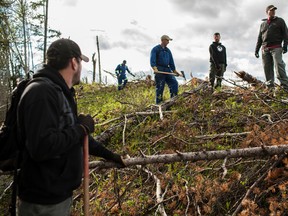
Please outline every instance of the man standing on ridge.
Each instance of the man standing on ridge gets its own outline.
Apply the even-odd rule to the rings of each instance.
[[[47,51],[47,64],[33,76],[33,79],[23,93],[18,108],[17,118],[19,130],[19,136],[21,143],[21,163],[18,182],[18,189],[19,203],[18,210],[19,216],[37,216],[41,215],[60,216],[69,216],[72,203],[72,199],[73,191],[80,186],[83,173],[83,141],[85,136],[89,134],[89,150],[90,154],[101,157],[113,161],[123,167],[124,166],[121,156],[112,152],[94,140],[90,133],[94,133],[94,119],[89,115],[77,114],[77,105],[74,98],[75,94],[73,86],[79,84],[82,67],[82,61],[88,62],[90,60],[81,53],[79,46],[73,41],[69,39],[58,39],[51,44]]]
[[[258,38],[256,46],[255,53],[256,58],[259,58],[259,50],[262,45],[262,51],[261,49],[262,57],[262,62],[266,79],[268,83],[268,87],[273,91],[275,78],[274,75],[274,70],[275,68],[277,78],[278,78],[284,90],[288,91],[288,80],[287,75],[285,69],[285,64],[282,58],[282,52],[284,55],[287,51],[288,37],[288,32],[287,27],[285,22],[282,18],[275,16],[275,11],[278,8],[273,5],[269,5],[266,9],[266,13],[268,17],[264,19],[260,27]]]
[[[209,80],[212,87],[212,91],[214,88],[215,78],[217,79],[215,88],[221,87],[222,78],[226,69],[227,65],[226,50],[225,46],[223,46],[220,42],[220,37],[221,39],[220,33],[216,32],[215,34],[214,32],[214,42],[210,45],[209,49],[210,57],[210,67]]]
[[[135,77],[135,75],[131,73],[127,66],[126,65],[126,60],[123,60],[123,63],[118,65],[117,66],[115,70],[116,75],[118,80],[118,90],[122,90],[126,85],[128,81],[127,77],[126,76],[126,71],[134,77]]]
[[[163,35],[161,38],[161,44],[157,45],[151,50],[150,59],[150,65],[152,68],[155,74],[156,90],[156,104],[162,103],[163,99],[163,93],[166,82],[168,86],[170,91],[170,96],[171,98],[177,95],[178,93],[178,83],[175,77],[175,74],[181,75],[180,74],[176,69],[173,58],[172,53],[168,47],[167,46],[172,39],[167,35]],[[165,74],[160,72],[166,72]],[[175,73],[174,75],[172,74]]]

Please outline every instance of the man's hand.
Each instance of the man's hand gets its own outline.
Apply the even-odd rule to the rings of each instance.
[[[153,67],[152,68],[154,72],[155,73],[159,72],[158,71],[157,67],[155,66]]]
[[[85,127],[87,134],[93,133],[95,130],[94,121],[92,117],[90,116],[92,115],[86,115],[86,116],[82,114],[81,113],[78,117],[78,120],[79,124],[80,124]]]
[[[184,76],[176,70],[174,70],[173,73],[178,75],[175,76]]]
[[[122,158],[119,154],[115,153],[114,154],[112,160],[114,162],[118,164],[119,166],[119,168],[123,168],[126,167],[126,166]]]
[[[255,52],[255,57],[258,58],[259,58],[259,53],[257,52]]]

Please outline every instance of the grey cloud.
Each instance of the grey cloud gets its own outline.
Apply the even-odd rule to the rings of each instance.
[[[229,10],[234,8],[238,6],[240,1],[236,0],[228,0],[230,1],[224,0],[213,1],[193,0],[180,0],[182,1],[176,0],[171,0],[171,1],[174,5],[175,9],[179,11],[181,15],[181,13],[187,13],[194,17],[203,16],[213,18],[217,18],[221,12],[221,11],[225,10]]]
[[[137,29],[134,29],[130,28],[128,29],[124,29],[122,32],[122,34],[126,37],[128,41],[132,41],[137,43],[137,41],[145,41],[150,40],[150,37],[146,35],[146,34],[141,31]]]
[[[99,36],[99,45],[101,50],[108,50],[112,48],[113,46],[106,37]]]
[[[190,77],[190,73],[192,73],[192,75],[198,77],[202,77],[202,78],[208,75],[208,71],[209,63],[208,59],[206,60],[205,60],[198,58],[192,58],[194,57],[188,58],[183,58],[179,59],[175,57],[174,58],[175,64],[177,68],[177,70],[181,71],[181,70],[185,72],[186,77]]]
[[[149,46],[153,40],[149,35],[144,32],[137,29],[130,28],[128,29],[122,29],[124,30],[120,33],[125,37],[125,41],[117,41],[113,43],[113,47],[117,47],[125,49],[130,48],[131,48],[135,49],[141,53],[146,54],[147,54],[148,50],[151,49]]]

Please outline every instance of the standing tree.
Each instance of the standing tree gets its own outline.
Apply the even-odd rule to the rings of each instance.
[[[0,84],[0,92],[2,96],[0,102],[0,121],[3,121],[3,117],[6,110],[7,101],[10,97],[10,93],[17,84],[18,79],[29,76],[29,72],[35,70],[34,59],[35,58],[39,65],[43,63],[43,56],[41,55],[48,40],[55,37],[60,37],[61,33],[57,30],[53,30],[47,27],[47,33],[45,33],[45,23],[48,23],[47,15],[48,5],[48,0],[38,0],[34,1],[20,0],[10,1],[12,0],[2,0],[0,3],[1,10],[0,11]]]

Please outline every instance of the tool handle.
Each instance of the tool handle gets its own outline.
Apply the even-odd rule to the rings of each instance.
[[[85,216],[89,216],[89,152],[88,139],[88,135],[85,135],[84,139],[83,148],[83,154],[84,164],[83,162],[84,168],[84,178],[83,182],[84,198],[84,214]]]

